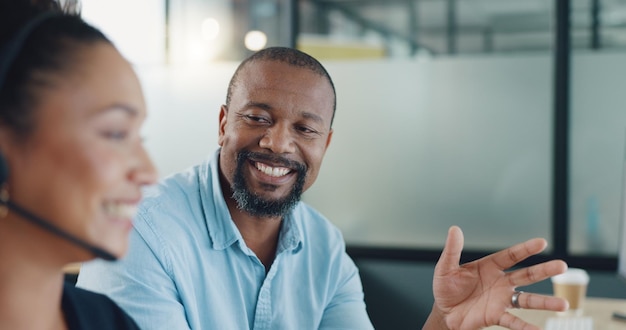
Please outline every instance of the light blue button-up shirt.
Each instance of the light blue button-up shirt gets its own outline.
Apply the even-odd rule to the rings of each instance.
[[[230,216],[219,182],[218,151],[204,163],[169,177],[147,191],[135,220],[127,256],[118,262],[95,261],[83,265],[76,286],[107,294],[131,315],[143,329],[229,329],[372,329],[363,299],[362,286],[356,266],[346,253],[343,239],[338,229],[316,211],[301,201],[283,220],[275,259],[267,274],[264,266],[245,242]]]

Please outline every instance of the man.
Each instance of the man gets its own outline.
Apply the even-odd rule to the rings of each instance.
[[[79,274],[78,285],[111,295],[144,329],[372,329],[364,304],[361,284],[356,266],[347,255],[341,233],[315,210],[299,201],[301,195],[316,179],[326,150],[331,140],[336,99],[332,80],[319,62],[306,54],[290,48],[268,48],[252,55],[237,68],[228,89],[226,103],[220,110],[219,149],[207,162],[165,179],[147,194],[136,217],[128,257],[116,264],[100,262],[85,265]],[[566,309],[566,302],[557,298],[515,293],[515,287],[532,283],[565,271],[564,262],[555,261],[508,273],[503,271],[545,247],[544,240],[531,240],[467,265],[458,266],[464,238],[459,229],[453,226],[436,269],[434,283],[435,305],[425,328],[439,329],[452,328],[474,329],[495,324],[517,329],[526,324],[505,311],[512,307],[558,310]]]

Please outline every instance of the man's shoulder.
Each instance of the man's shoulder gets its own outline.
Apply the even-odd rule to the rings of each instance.
[[[305,265],[312,265],[310,269],[315,269],[320,274],[326,272],[331,275],[327,278],[335,278],[340,273],[352,267],[345,268],[346,261],[347,263],[345,242],[340,229],[336,226],[317,210],[304,202],[300,202],[292,214],[293,220],[296,224],[300,232],[302,243],[299,245],[303,253],[296,253],[294,258],[304,258],[306,261]]]
[[[331,239],[343,242],[343,238],[339,229],[327,218],[319,211],[305,202],[301,201],[294,210],[292,214],[298,226],[302,228],[305,235],[314,235],[320,237],[320,236]]]
[[[206,170],[207,163],[203,163],[166,177],[155,185],[146,188],[143,193],[143,199],[139,206],[134,223],[136,229],[145,235],[148,228],[152,232],[157,232],[161,235],[176,234],[181,230],[186,230],[196,231],[198,226],[204,226],[204,211],[213,200],[202,198],[202,189],[210,189],[211,185],[211,176],[203,177],[202,172]]]
[[[207,171],[208,164],[204,162],[167,176],[160,180],[157,184],[144,188],[143,193],[142,201],[140,205],[140,212],[146,212],[165,204],[165,206],[160,208],[166,210],[171,209],[176,210],[176,205],[184,204],[199,199],[201,189],[211,186],[212,177],[210,175],[206,176],[201,175]]]
[[[169,196],[174,196],[178,194],[187,194],[195,192],[199,189],[199,177],[201,168],[207,164],[198,164],[182,171],[170,174],[162,179],[156,184],[145,188],[143,192],[143,202],[147,201],[163,199]]]

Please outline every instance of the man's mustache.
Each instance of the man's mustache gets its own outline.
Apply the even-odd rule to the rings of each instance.
[[[268,154],[248,151],[241,151],[238,155],[238,162],[248,159],[246,160],[265,162],[273,164],[278,164],[279,166],[289,168],[296,171],[300,173],[306,173],[307,169],[306,165],[299,162],[288,159],[279,155]]]

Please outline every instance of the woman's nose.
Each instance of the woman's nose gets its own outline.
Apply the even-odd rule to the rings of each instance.
[[[143,145],[140,145],[137,151],[136,158],[137,156],[137,162],[132,170],[131,175],[131,180],[141,185],[148,185],[153,184],[157,181],[158,177],[158,172],[146,150]]]

